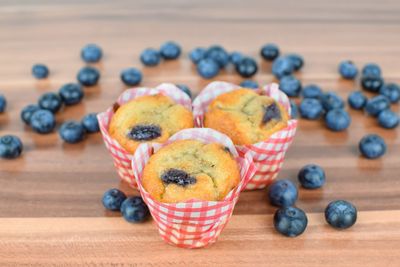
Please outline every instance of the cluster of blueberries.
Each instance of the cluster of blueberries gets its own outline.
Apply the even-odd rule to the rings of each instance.
[[[303,233],[307,226],[308,220],[304,211],[294,206],[295,203],[298,197],[298,191],[295,185],[290,180],[282,179],[273,182],[269,187],[268,195],[271,203],[279,208],[274,215],[274,226],[277,231],[282,234],[289,237],[294,237]],[[344,200],[337,200],[330,203],[325,210],[325,218],[328,224],[337,229],[345,229],[350,227],[356,222],[357,216],[357,210],[352,204]],[[314,164],[310,164],[303,167],[298,174],[298,179],[302,187],[306,189],[316,189],[322,187],[326,181],[326,175],[324,171],[320,166]]]

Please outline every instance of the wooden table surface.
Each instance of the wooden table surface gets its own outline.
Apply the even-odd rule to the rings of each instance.
[[[305,57],[305,67],[298,75],[304,83],[316,83],[345,97],[354,89],[359,89],[359,82],[345,81],[339,78],[336,67],[341,60],[351,59],[361,67],[366,61],[381,64],[386,81],[400,82],[400,2],[364,0],[350,1],[286,1],[214,1],[210,0],[196,1],[120,1],[117,5],[106,1],[0,1],[0,90],[9,101],[7,112],[0,115],[0,134],[17,134],[23,141],[25,149],[22,157],[15,160],[0,160],[0,266],[32,265],[195,266],[236,266],[240,265],[299,266],[400,266],[400,131],[379,129],[375,120],[357,111],[350,110],[352,124],[346,132],[334,133],[325,129],[322,122],[300,120],[299,129],[279,177],[295,180],[299,168],[308,163],[315,163],[325,167],[328,183],[321,189],[312,191],[300,189],[298,206],[306,211],[310,223],[304,234],[294,240],[275,233],[272,224],[272,216],[275,208],[268,204],[265,190],[242,193],[230,222],[217,243],[205,249],[190,250],[175,248],[162,242],[152,222],[136,225],[128,224],[116,213],[106,212],[100,202],[104,190],[118,186],[130,195],[139,194],[119,181],[99,133],[76,145],[63,144],[56,133],[40,136],[24,126],[19,117],[20,110],[29,103],[34,103],[42,93],[57,90],[62,84],[73,81],[79,68],[84,65],[79,56],[80,48],[89,41],[100,44],[106,56],[97,66],[101,71],[101,82],[97,87],[85,89],[86,96],[81,104],[66,108],[56,116],[58,122],[70,119],[79,119],[86,113],[104,111],[125,88],[118,77],[122,68],[133,66],[144,69],[144,86],[154,86],[162,82],[185,83],[196,93],[208,83],[197,75],[186,54],[194,47],[218,43],[230,50],[237,50],[256,57],[262,69],[254,79],[263,84],[274,81],[268,64],[260,61],[259,50],[264,43],[273,42],[278,44],[284,53],[297,52]],[[354,203],[359,211],[357,225],[345,231],[332,230],[324,221],[323,212],[327,204],[334,199],[345,199]],[[179,61],[165,62],[154,68],[143,68],[138,59],[141,51],[148,46],[157,47],[166,40],[177,40],[185,49]],[[377,133],[383,136],[389,147],[388,152],[382,159],[370,161],[360,157],[357,148],[358,140],[367,133]],[[50,78],[39,82],[30,75],[30,67],[37,62],[45,62],[51,69]],[[228,69],[215,79],[238,82],[242,79]]]

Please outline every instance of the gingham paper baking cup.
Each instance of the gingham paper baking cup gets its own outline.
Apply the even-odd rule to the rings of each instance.
[[[283,164],[285,154],[293,140],[297,126],[297,120],[291,119],[286,127],[270,136],[267,140],[254,144],[242,146],[237,145],[236,148],[240,155],[248,153],[252,156],[254,163],[257,167],[257,171],[251,181],[247,184],[246,190],[265,188],[278,174]],[[193,102],[193,113],[195,120],[196,127],[203,127],[203,123],[204,115],[210,103],[218,96],[224,93],[239,89],[241,87],[230,83],[217,81],[211,83],[205,88],[200,93]],[[279,88],[278,84],[272,83],[256,90],[255,91],[261,94],[270,96],[283,105],[290,115],[291,109],[289,99]]]
[[[100,129],[106,147],[112,156],[116,170],[120,178],[125,181],[134,188],[138,188],[131,167],[132,155],[122,147],[120,145],[117,141],[110,136],[108,132],[109,124],[114,113],[113,107],[109,107],[105,112],[98,114],[97,118],[98,118]],[[192,109],[192,103],[190,98],[175,85],[167,83],[163,83],[155,88],[145,88],[143,87],[125,90],[118,98],[117,103],[121,105],[134,99],[141,96],[148,95],[162,94],[171,98],[177,103],[182,105],[191,111]]]
[[[147,143],[141,144],[134,153],[132,161],[132,167],[138,186],[141,195],[148,206],[162,239],[169,243],[179,247],[190,248],[198,248],[203,247],[215,242],[231,216],[235,205],[242,190],[257,170],[250,155],[246,154],[242,157],[240,157],[229,137],[221,133],[211,129],[201,128],[195,129],[185,129],[173,135],[165,144]],[[219,143],[228,148],[239,164],[240,168],[241,180],[238,186],[234,189],[221,201],[205,201],[193,200],[177,203],[163,203],[153,199],[149,193],[144,189],[141,182],[143,169],[152,154],[162,147],[174,141],[184,139],[193,139],[201,141],[205,143]]]

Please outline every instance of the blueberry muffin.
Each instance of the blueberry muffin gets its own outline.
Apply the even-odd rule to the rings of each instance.
[[[210,104],[204,118],[204,126],[208,128],[212,128],[221,132],[229,136],[236,145],[244,145],[253,144],[265,140],[274,133],[286,127],[289,119],[288,113],[282,105],[269,96],[260,95],[251,90],[245,89],[239,89],[226,93],[222,94],[215,98]]]
[[[161,202],[171,203],[182,202],[192,199],[208,201],[218,201],[223,199],[231,190],[237,186],[240,180],[239,166],[229,150],[221,145],[216,143],[205,144],[196,140],[179,140],[164,147],[151,156],[143,171],[142,183],[147,192],[155,199]]]
[[[121,106],[115,105],[114,110],[115,112],[111,120],[109,127],[109,134],[114,139],[126,150],[133,154],[138,145],[144,142],[165,142],[170,136],[183,129],[193,127],[193,113],[181,105],[176,103],[171,98],[160,94],[155,95],[148,95],[139,97]]]

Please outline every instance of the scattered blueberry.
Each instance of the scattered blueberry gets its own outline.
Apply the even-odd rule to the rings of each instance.
[[[300,70],[303,66],[304,65],[304,61],[303,57],[297,54],[288,54],[286,57],[290,60],[291,60],[295,71],[296,71]]]
[[[192,98],[192,94],[190,89],[187,85],[183,84],[177,84],[176,86],[182,91],[187,94],[190,98]]]
[[[324,171],[320,166],[313,164],[309,164],[305,166],[299,171],[298,175],[298,179],[301,185],[305,188],[310,189],[314,189],[322,187],[325,183],[326,179],[326,176]]]
[[[107,209],[113,211],[120,211],[123,201],[127,198],[125,194],[121,191],[115,188],[114,188],[105,192],[102,199],[103,206]]]
[[[275,77],[279,79],[284,76],[286,76],[292,74],[294,70],[294,66],[292,61],[289,58],[285,57],[279,57],[273,62],[272,67],[272,73]]]
[[[270,43],[265,45],[261,48],[261,52],[260,52],[263,59],[270,61],[272,61],[276,59],[279,56],[280,52],[278,46],[274,44]]]
[[[21,141],[17,136],[11,135],[5,135],[0,138],[0,156],[1,158],[12,159],[19,157],[22,152],[23,146],[23,145]]]
[[[177,43],[170,41],[168,41],[162,45],[160,49],[160,56],[167,60],[176,59],[180,56],[181,52],[181,47]]]
[[[243,57],[242,53],[236,51],[231,53],[230,53],[229,57],[229,61],[234,65],[236,65],[240,62]]]
[[[135,68],[129,68],[125,69],[121,72],[120,77],[123,83],[128,86],[134,86],[139,85],[142,79],[142,75],[141,71]]]
[[[379,93],[387,97],[391,103],[398,103],[400,100],[400,87],[398,84],[392,83],[387,83],[389,84],[385,84],[380,88]]]
[[[368,76],[363,76],[361,79],[361,83],[364,90],[372,92],[379,92],[380,89],[384,83],[384,82],[383,78],[379,76],[367,75]]]
[[[82,88],[79,84],[73,83],[68,83],[64,85],[59,89],[59,94],[65,105],[73,105],[79,103],[82,99],[84,95],[84,92]]]
[[[30,119],[30,125],[34,131],[38,132],[36,133],[44,134],[52,132],[56,125],[55,117],[53,113],[48,110],[42,109],[35,111],[32,115]]]
[[[368,134],[361,139],[359,143],[359,149],[362,155],[367,158],[370,159],[375,159],[380,157],[385,154],[387,147],[385,141],[379,135],[373,134]]]
[[[32,68],[32,73],[35,78],[40,79],[44,79],[48,77],[49,71],[47,66],[43,64],[34,64]]]
[[[62,101],[61,97],[57,94],[52,92],[49,92],[44,94],[39,98],[38,103],[39,107],[50,111],[53,113],[55,113],[59,111],[62,105]]]
[[[379,66],[377,64],[373,63],[369,63],[365,65],[362,70],[362,75],[365,76],[381,76],[381,70]]]
[[[7,103],[6,99],[4,95],[0,94],[0,113],[3,113],[5,111],[7,104]]]
[[[100,77],[100,75],[99,71],[95,68],[90,66],[85,66],[87,67],[84,67],[79,71],[77,75],[77,79],[81,85],[82,84],[84,86],[93,86],[97,84]]]
[[[390,103],[387,97],[386,97],[382,95],[378,95],[368,100],[367,101],[365,108],[366,112],[370,115],[374,116],[378,116],[380,112],[390,107]]]
[[[82,60],[88,63],[95,63],[99,61],[102,57],[102,50],[98,45],[94,44],[88,44],[84,46],[81,51],[81,56]]]
[[[206,52],[206,53],[205,57],[211,59],[212,59],[217,63],[220,68],[223,68],[228,64],[229,60],[229,55],[226,50],[222,47],[218,45],[212,45]]]
[[[243,57],[235,67],[236,71],[238,72],[240,76],[247,78],[248,78],[254,75],[258,71],[258,67],[256,62],[253,58],[247,57]]]
[[[269,187],[268,193],[269,199],[271,203],[272,204],[276,206],[283,207],[292,206],[296,201],[298,196],[298,192],[296,187],[290,180],[284,179],[282,180],[278,180],[273,182]]]
[[[71,121],[67,121],[62,124],[59,130],[59,134],[60,136],[65,142],[73,144],[73,143],[77,143],[83,140],[85,132],[85,130],[83,126],[80,122]]]
[[[128,222],[137,223],[146,220],[149,215],[149,210],[142,198],[137,196],[138,197],[130,197],[123,201],[123,202],[120,209],[123,216]]]
[[[280,90],[290,97],[295,97],[299,96],[302,88],[301,82],[295,77],[293,75],[289,75],[281,78],[279,85]]]
[[[94,133],[99,132],[100,129],[96,113],[89,113],[82,118],[81,123],[83,127],[87,133]]]
[[[197,66],[197,70],[198,72],[203,78],[210,79],[218,75],[219,71],[219,66],[213,59],[205,58],[200,61]]]
[[[161,56],[159,52],[155,49],[151,48],[147,48],[141,53],[140,58],[141,62],[146,66],[155,66],[159,64],[161,59]]]
[[[291,118],[295,119],[296,117],[297,119],[298,115],[299,111],[297,106],[295,102],[292,100],[290,100],[291,114]]]
[[[325,110],[328,111],[332,109],[344,108],[344,102],[342,98],[334,92],[331,91],[331,92],[324,93],[321,98],[321,102]]]
[[[259,88],[259,84],[255,81],[251,80],[245,80],[241,82],[240,85],[241,87],[255,89]]]
[[[294,207],[285,207],[277,210],[274,215],[274,226],[277,231],[282,234],[289,237],[295,237],[303,233],[307,227],[308,221],[306,214],[301,209]]]
[[[379,113],[378,117],[378,121],[379,125],[383,127],[383,128],[392,129],[398,126],[399,124],[399,116],[394,112],[389,109],[386,109]]]
[[[348,128],[351,122],[351,118],[348,112],[343,109],[333,109],[329,111],[328,112],[325,117],[325,123],[328,128],[333,131],[342,131]]]
[[[315,120],[319,119],[322,115],[324,111],[324,110],[320,101],[316,99],[312,98],[304,98],[300,104],[299,109],[299,110],[301,117],[302,117],[309,120]]]
[[[30,125],[30,121],[32,116],[34,112],[38,111],[41,108],[37,105],[32,105],[32,104],[23,108],[23,110],[21,112],[20,116],[22,120],[25,124]]]
[[[190,50],[189,56],[191,60],[194,64],[196,64],[205,57],[207,50],[206,48],[198,47],[196,48],[194,48],[191,52]]]
[[[325,218],[329,225],[335,228],[340,229],[345,229],[350,227],[356,223],[357,217],[357,209],[350,203],[346,201],[342,200],[337,200],[332,202],[326,207],[325,212]]]
[[[353,91],[348,97],[348,102],[351,108],[352,107],[353,109],[357,109],[359,110],[364,108],[366,104],[368,99],[367,98],[361,91]]]
[[[356,66],[352,61],[346,60],[347,61],[342,61],[339,65],[339,72],[342,77],[346,79],[353,79],[357,76],[358,72],[358,70]]]
[[[318,99],[321,98],[322,94],[322,89],[317,85],[313,84],[309,84],[309,85],[304,86],[302,92],[302,96],[305,98],[314,98]]]

